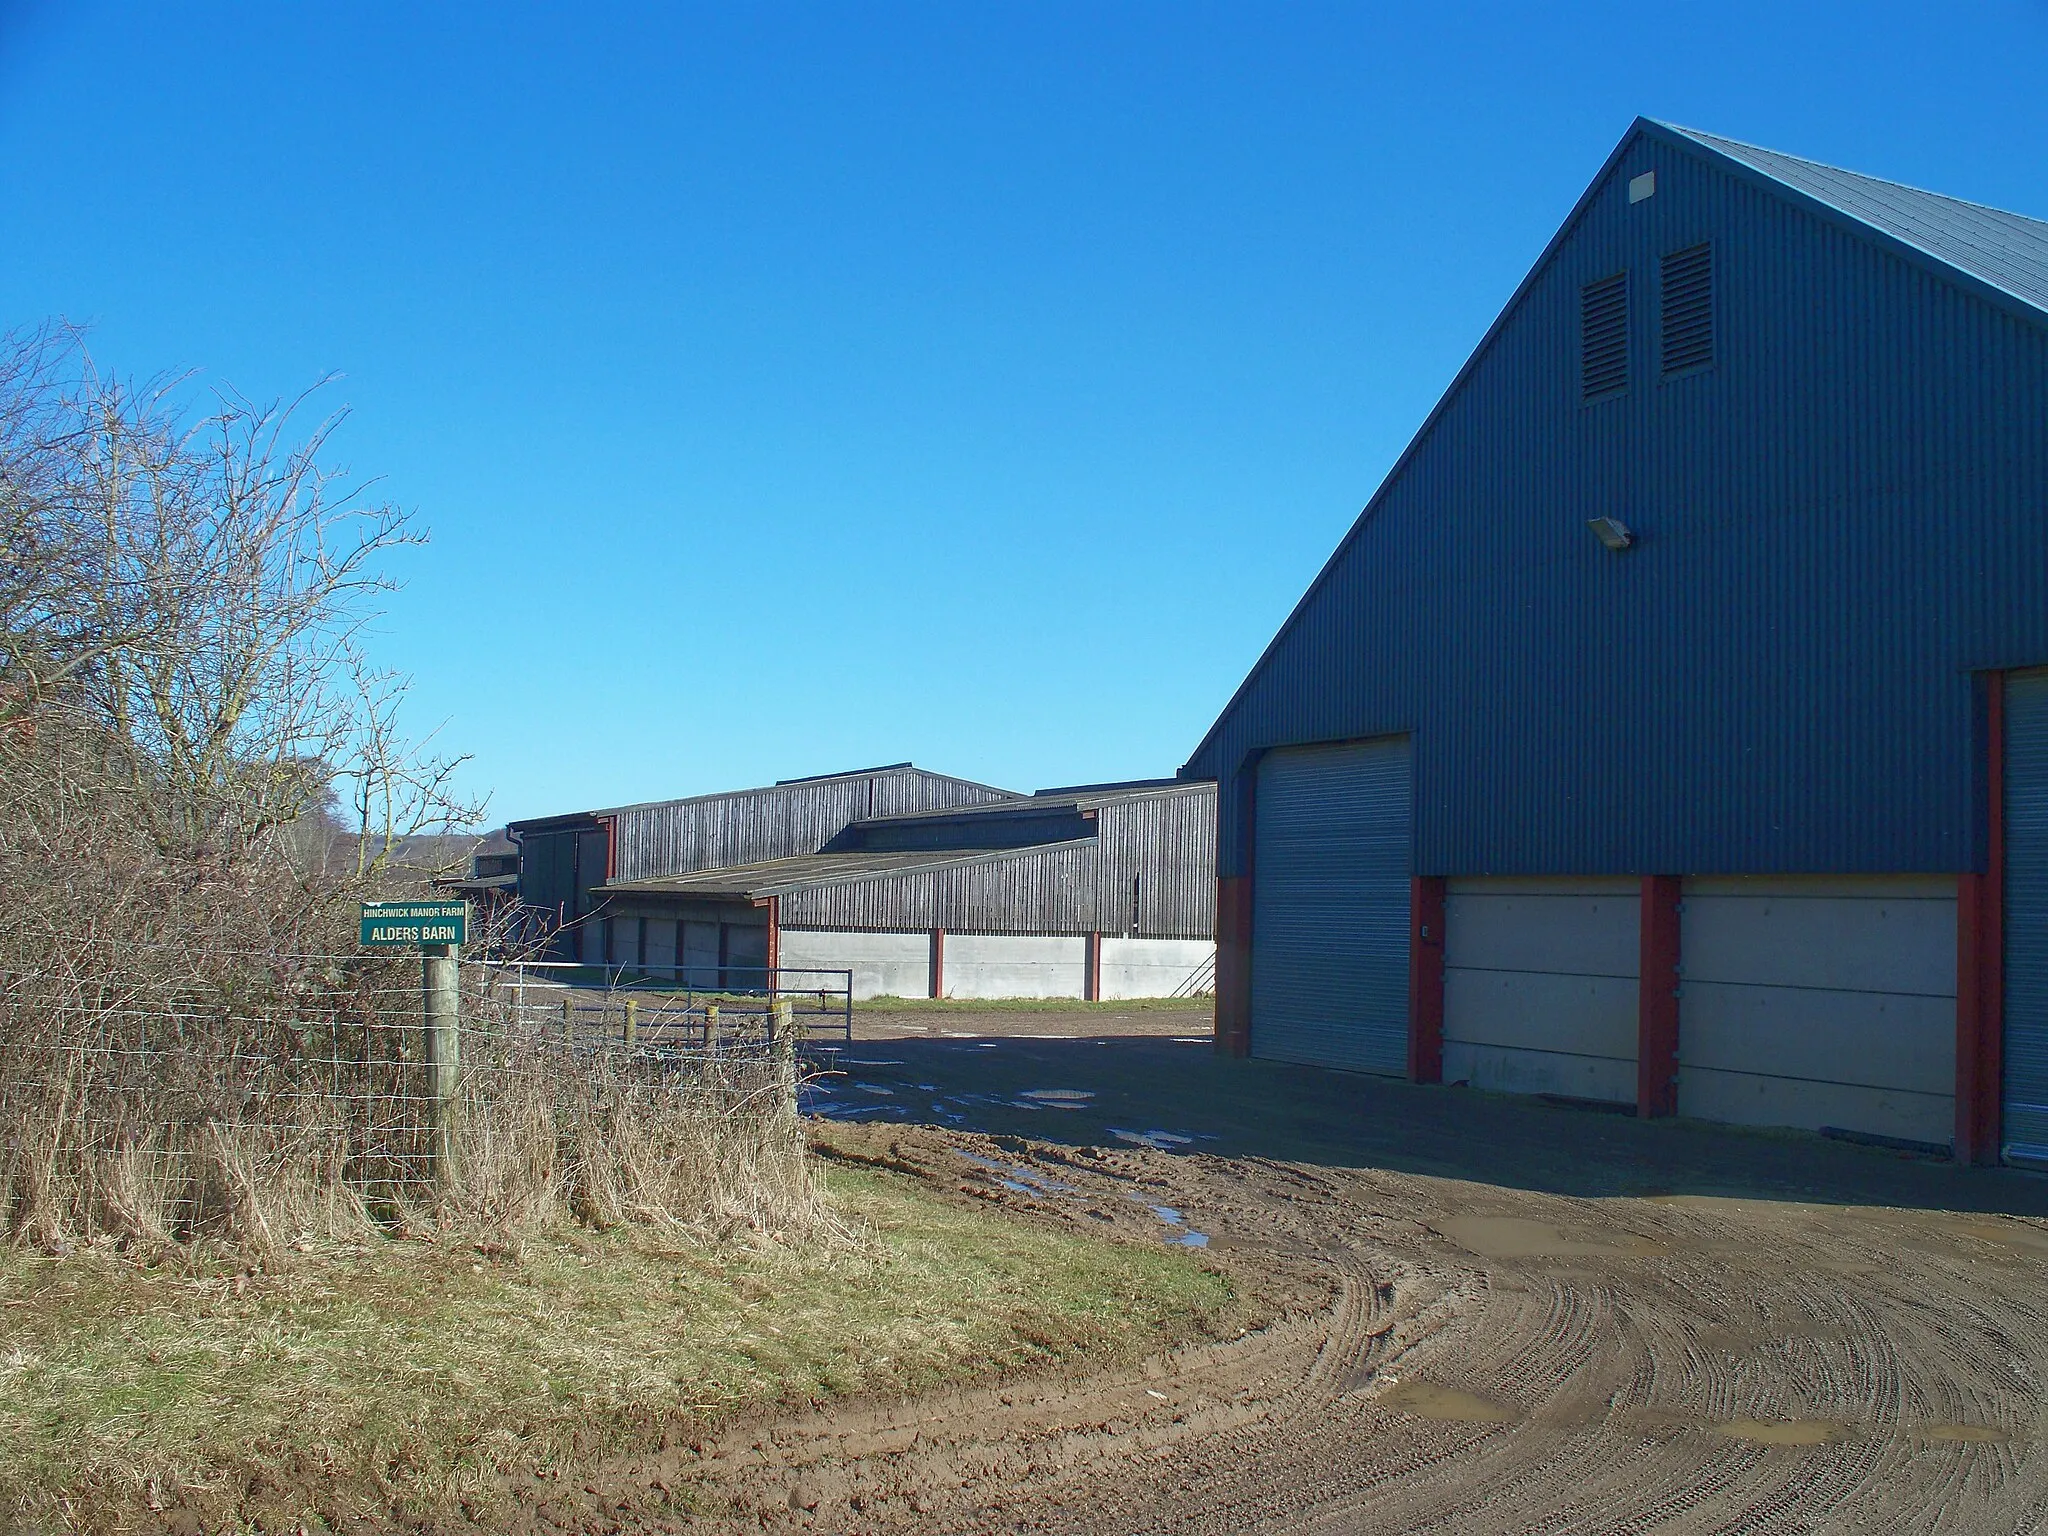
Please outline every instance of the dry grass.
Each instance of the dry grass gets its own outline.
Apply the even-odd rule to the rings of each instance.
[[[317,978],[316,962],[292,960],[317,982],[231,1010],[183,1000],[113,1007],[62,993],[47,976],[0,973],[0,1229],[53,1253],[106,1237],[149,1248],[166,1243],[228,1244],[262,1255],[296,1232],[347,1240],[430,1226],[475,1233],[574,1219],[596,1228],[635,1221],[711,1237],[760,1231],[803,1237],[828,1224],[794,1110],[798,1062],[768,1037],[648,1049],[563,1034],[499,997],[486,969],[466,967],[459,1093],[449,1110],[453,1158],[442,1159],[429,1069],[421,1058],[417,987],[390,986],[387,966]]]
[[[252,1497],[334,1524],[353,1514],[414,1518],[457,1500],[490,1503],[499,1473],[647,1443],[662,1430],[703,1424],[751,1406],[910,1388],[1071,1354],[1126,1357],[1235,1319],[1229,1284],[1188,1255],[1122,1246],[947,1202],[909,1179],[835,1168],[829,1193],[863,1235],[835,1242],[702,1245],[629,1224],[601,1233],[566,1225],[535,1230],[515,1245],[388,1242],[288,1246],[257,1270],[199,1263],[189,1248],[152,1267],[97,1247],[60,1258],[0,1248],[0,1517],[65,1503],[69,1519],[92,1526],[151,1504],[197,1502],[219,1520],[241,1519]]]

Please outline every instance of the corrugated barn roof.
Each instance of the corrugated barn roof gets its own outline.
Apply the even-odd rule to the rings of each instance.
[[[1797,190],[1952,267],[1976,277],[2040,311],[2048,312],[2048,222],[1891,182],[1675,125],[1658,125],[1755,170],[1783,186]]]

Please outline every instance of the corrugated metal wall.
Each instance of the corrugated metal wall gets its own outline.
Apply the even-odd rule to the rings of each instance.
[[[1028,850],[1015,857],[920,874],[880,876],[784,895],[781,908],[784,925],[874,930],[941,928],[960,932],[1103,933],[1160,938],[1213,938],[1215,922],[1215,786],[1193,783],[1165,792],[1100,805],[1093,837],[1051,850]],[[1135,893],[1138,922],[1134,933],[1131,919]]]
[[[2048,1164],[2048,670],[2015,674],[2007,680],[2005,806],[2006,852],[2005,1028],[2003,1054],[2004,1156],[2034,1164]]]
[[[1275,751],[1260,760],[1256,816],[1260,874],[1254,885],[1251,1050],[1261,1058],[1397,1074],[1406,1068],[1409,1027],[1410,836],[1412,813],[1408,742],[1397,738]]]
[[[985,863],[821,885],[780,897],[780,922],[789,927],[888,930],[940,927],[960,932],[1084,932],[1092,930],[1096,905],[1096,849],[1092,843],[1074,843],[1015,854]]]
[[[574,874],[574,830],[528,835],[521,841],[519,858],[520,900],[549,912],[560,908],[573,916],[578,896]]]
[[[1100,852],[1098,931],[1133,936],[1213,938],[1215,927],[1215,881],[1216,798],[1214,785],[1203,784],[1170,794],[1142,796],[1101,806],[1096,814]]]
[[[1526,874],[1954,871],[1982,866],[1970,669],[2048,661],[2048,565],[2039,542],[2048,483],[2048,335],[1685,150],[1639,138],[1331,565],[1186,771],[1223,780],[1220,873],[1242,874],[1241,773],[1266,746],[1413,732],[1418,874]],[[1656,349],[1659,259],[1705,238],[1714,241],[1716,362],[1709,370],[1660,382]],[[1580,285],[1623,269],[1631,273],[1628,392],[1582,406],[1576,336]],[[1616,515],[1641,535],[1636,549],[1610,554],[1584,526],[1595,515]],[[1627,179],[1655,170],[1656,195],[1631,207]]]
[[[618,880],[642,879],[816,853],[854,819],[1006,799],[1001,791],[908,767],[860,776],[814,780],[739,793],[624,808],[618,812]]]

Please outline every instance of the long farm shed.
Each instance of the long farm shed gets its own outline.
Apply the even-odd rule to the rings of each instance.
[[[521,847],[520,899],[552,924],[556,956],[705,986],[802,985],[805,974],[850,972],[855,996],[1112,998],[1205,993],[1214,982],[1215,786],[1171,780],[1088,786],[1021,795],[900,765],[744,791],[515,823],[509,830]]]

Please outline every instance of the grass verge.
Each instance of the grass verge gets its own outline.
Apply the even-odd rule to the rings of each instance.
[[[1235,1332],[1240,1306],[1226,1279],[1184,1254],[1114,1244],[963,1205],[913,1179],[838,1167],[826,1175],[838,1209],[866,1229],[861,1242],[805,1250],[692,1248],[644,1228],[528,1235],[518,1251],[392,1242],[291,1252],[271,1273],[192,1264],[151,1266],[93,1249],[58,1259],[0,1248],[0,1518],[56,1511],[67,1525],[108,1527],[142,1507],[182,1506],[214,1524],[329,1526],[421,1520],[441,1508],[489,1506],[498,1475],[622,1452],[753,1407],[906,1390],[1072,1357],[1129,1359],[1189,1337]]]

